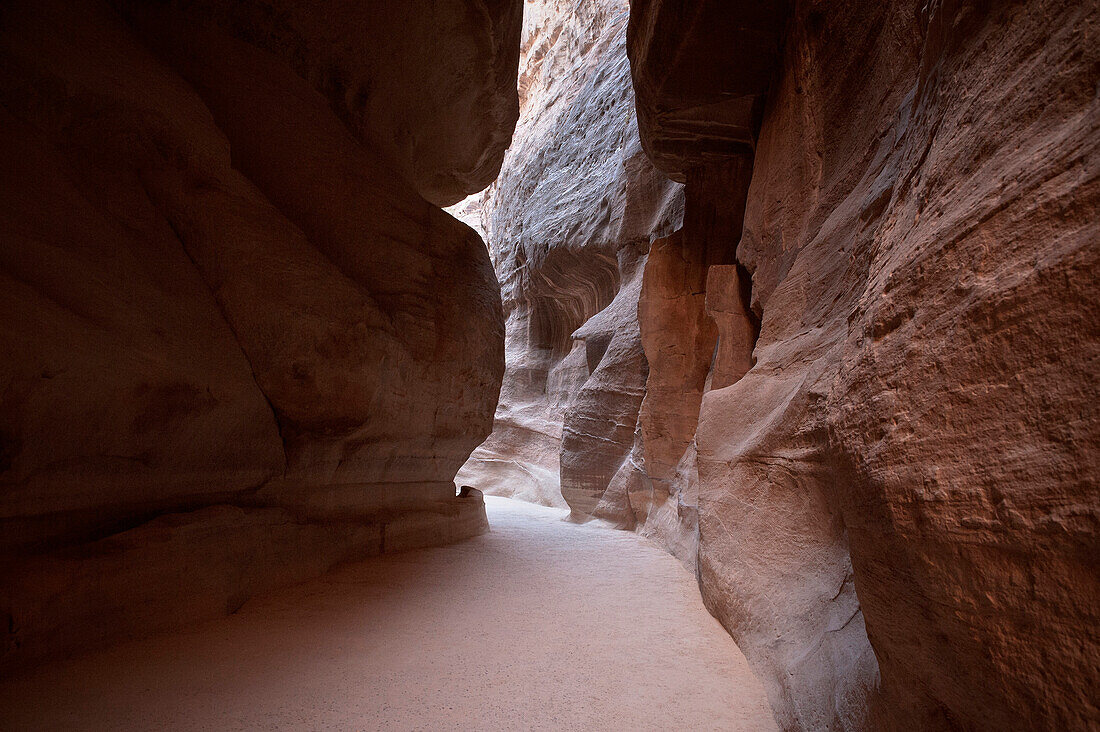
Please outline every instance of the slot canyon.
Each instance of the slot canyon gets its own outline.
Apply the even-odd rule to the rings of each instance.
[[[0,5],[0,467],[0,729],[1060,730],[1100,729],[1100,0],[8,0]]]

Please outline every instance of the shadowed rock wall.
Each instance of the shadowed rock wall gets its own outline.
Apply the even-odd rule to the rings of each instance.
[[[452,476],[488,432],[504,368],[499,288],[480,237],[436,207],[486,185],[498,169],[516,117],[515,70],[522,3],[515,2],[425,3],[150,4],[83,1],[8,3],[0,12],[0,137],[5,163],[0,171],[2,360],[0,371],[0,523],[5,549],[2,609],[8,620],[3,666],[228,609],[264,587],[317,573],[340,559],[484,531],[484,511],[477,499],[456,500]]]
[[[677,268],[663,267],[660,283],[674,282],[668,272],[692,272],[678,296],[669,285],[652,292],[692,315],[700,282],[719,335],[698,412],[699,584],[709,607],[732,633],[768,688],[777,719],[786,729],[1087,729],[1099,724],[1098,552],[1097,302],[1100,111],[1097,100],[1097,3],[1032,2],[745,3],[634,1],[629,42],[643,144],[662,171],[689,184]],[[661,471],[685,442],[708,341],[693,314],[682,333],[660,318],[642,317],[653,404],[681,387],[681,413],[660,411]],[[691,212],[702,196],[742,217],[720,267],[691,235]],[[740,179],[721,181],[718,165],[752,156],[751,183],[744,198]],[[701,229],[729,231],[720,221]]]

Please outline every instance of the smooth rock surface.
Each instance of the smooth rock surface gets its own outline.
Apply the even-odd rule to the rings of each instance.
[[[692,576],[663,550],[630,533],[564,521],[567,511],[489,497],[490,533],[458,544],[347,565],[320,579],[249,601],[230,617],[0,681],[0,718],[22,730],[210,728],[616,730],[714,729],[756,731],[775,729],[762,687],[730,638],[702,606]]]
[[[284,508],[243,508],[221,504],[190,512],[160,516],[135,528],[87,544],[0,564],[0,611],[8,622],[0,668],[3,674],[48,659],[64,657],[76,649],[100,646],[235,612],[253,596],[319,575],[341,562],[454,542],[488,531],[483,500],[479,495],[417,504],[354,521],[306,522]]]
[[[687,565],[694,568],[698,549],[698,477],[696,432],[702,396],[714,383],[728,377],[730,358],[748,362],[755,339],[755,324],[746,309],[746,292],[738,286],[727,293],[724,306],[731,315],[714,319],[716,298],[708,289],[710,274],[731,266],[742,221],[739,203],[746,197],[751,171],[751,158],[741,155],[691,171],[685,191],[687,205],[682,230],[653,244],[645,267],[638,316],[649,371],[639,418],[639,441],[649,491],[634,500],[646,515],[643,533],[659,538]],[[732,341],[735,331],[740,341]]]
[[[382,157],[427,200],[443,207],[485,188],[497,175],[518,115],[516,76],[523,6],[522,0],[372,0],[368,3],[345,0],[192,0],[171,3],[183,9],[189,18],[220,27],[278,59],[324,97],[351,134]],[[141,4],[116,0],[116,6],[141,12]]]
[[[628,494],[637,492],[636,483],[646,480],[633,452],[638,415],[644,393],[647,368],[638,327],[637,308],[645,259],[643,247],[623,248],[619,253],[621,281],[619,290],[612,302],[574,332],[573,338],[583,345],[590,376],[571,402],[564,418],[560,460],[562,494],[575,514],[581,517],[595,516],[615,522],[624,528],[633,528],[634,518]]]
[[[753,152],[767,90],[778,64],[788,0],[632,0],[628,50],[637,98],[637,113],[643,146],[652,161],[671,178],[685,183],[695,168]]]
[[[0,11],[0,150],[5,162],[0,173],[0,349],[0,563],[18,568],[27,558],[134,530],[164,514],[188,514],[212,506],[273,511],[272,541],[283,523],[308,525],[309,540],[286,538],[283,567],[250,565],[239,535],[201,549],[215,577],[240,572],[244,586],[268,587],[265,577],[301,578],[371,544],[345,522],[377,527],[404,511],[453,512],[454,473],[489,431],[503,370],[503,326],[498,287],[482,240],[422,196],[451,200],[491,180],[512,130],[520,2],[451,3],[436,16],[419,17],[410,3],[314,3],[276,8],[252,2],[160,4],[44,1],[6,3]],[[75,610],[60,593],[45,606],[6,583],[2,599],[10,630],[3,651],[31,659],[34,642]],[[111,589],[125,573],[121,569],[77,594],[98,599],[105,623],[83,637],[109,640],[109,617]],[[176,591],[169,566],[151,568],[133,565],[168,602]],[[414,110],[378,80],[436,85],[434,95],[421,88]],[[69,577],[94,568],[60,569],[46,561],[41,584],[65,587]],[[437,50],[462,61],[426,78],[416,70],[438,69]],[[469,535],[472,524],[456,519],[454,530],[432,529],[438,535]],[[373,136],[408,138],[400,151]],[[193,607],[220,605],[221,589]],[[119,623],[115,635],[136,631],[138,623]],[[444,117],[453,126],[443,138],[435,128]],[[244,531],[261,549],[263,532]],[[64,636],[80,645],[76,623]],[[367,45],[384,55],[358,56]]]
[[[465,204],[465,216],[480,215],[502,290],[506,322],[506,374],[492,434],[458,473],[458,479],[494,494],[511,495],[547,505],[566,506],[561,494],[578,497],[569,503],[583,515],[593,512],[623,525],[632,526],[635,519],[626,501],[627,486],[640,477],[636,466],[635,428],[646,368],[637,331],[636,305],[641,268],[650,241],[677,226],[683,213],[681,188],[663,178],[644,157],[638,139],[625,43],[628,8],[624,0],[542,0],[526,3],[520,78],[521,117],[499,179],[476,201]],[[617,480],[608,501],[597,511],[606,489]]]

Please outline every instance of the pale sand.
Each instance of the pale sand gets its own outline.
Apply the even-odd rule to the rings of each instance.
[[[551,729],[556,730],[775,730],[763,689],[733,641],[704,609],[693,577],[672,557],[633,533],[562,521],[565,511],[501,499],[487,498],[492,533],[451,546],[384,557],[343,567],[325,577],[249,602],[234,615],[160,637],[130,643],[64,663],[50,665],[0,683],[0,727],[5,729],[186,730],[268,729],[441,730]]]

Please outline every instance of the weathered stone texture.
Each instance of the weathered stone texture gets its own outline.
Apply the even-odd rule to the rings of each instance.
[[[571,505],[579,516],[596,514],[628,527],[634,523],[626,492],[640,477],[632,467],[638,409],[646,376],[635,311],[648,242],[678,225],[682,209],[681,188],[662,177],[645,158],[638,140],[625,42],[627,3],[585,0],[564,3],[547,1],[527,3],[519,85],[522,103],[521,118],[499,178],[484,195],[479,208],[501,284],[506,318],[507,372],[492,436],[476,450],[458,478],[497,495],[511,495],[550,505]],[[611,482],[617,486],[604,498]]]
[[[188,16],[214,24],[281,61],[328,100],[330,108],[353,136],[378,153],[426,199],[438,205],[449,205],[486,187],[497,175],[519,112],[516,85],[518,43],[524,3],[513,0],[374,0],[365,3],[352,0],[177,0],[170,4],[183,8]],[[140,10],[145,3],[128,0],[115,0],[117,5]]]
[[[149,592],[183,592],[163,569],[174,562],[208,562],[212,578],[237,572],[249,588],[313,573],[344,555],[368,551],[362,538],[410,511],[435,516],[421,533],[425,540],[485,529],[480,502],[455,503],[452,476],[489,429],[503,370],[503,326],[497,285],[481,239],[423,197],[451,200],[491,179],[512,130],[519,3],[455,4],[417,23],[414,10],[430,3],[320,3],[263,13],[251,3],[109,4],[90,1],[7,3],[0,13],[0,118],[2,151],[0,293],[0,532],[5,550],[4,608],[15,631],[5,646],[4,664],[103,638],[81,632],[74,606],[106,601],[129,567],[152,578]],[[163,554],[151,549],[147,567],[125,563],[59,593],[47,574],[74,564],[40,559],[41,581],[23,582],[23,554],[115,534],[166,512],[194,532],[225,536],[187,553],[185,540]],[[239,536],[198,508],[227,503],[284,519],[241,520]],[[267,561],[246,561],[245,547],[272,524],[289,547]],[[405,109],[384,82],[386,63],[396,75],[437,89],[405,88],[419,106]],[[200,616],[207,602],[200,582],[174,618]],[[462,61],[437,77],[434,51],[457,55]],[[399,151],[379,141],[404,135],[412,141]],[[410,31],[400,42],[382,37],[397,25]],[[337,99],[334,78],[359,90]],[[324,529],[327,521],[362,523],[362,528]],[[443,138],[434,127],[443,116],[453,126]],[[141,631],[137,621],[118,624],[119,633]],[[368,45],[389,55],[357,56]]]
[[[715,48],[717,28],[758,28],[761,4],[636,2],[630,48],[645,147],[671,175],[707,177],[725,133],[756,153],[736,261],[709,270],[706,299],[721,334],[697,429],[700,585],[707,603],[736,639],[765,682],[780,725],[792,729],[1089,728],[1098,724],[1097,623],[1098,429],[1096,385],[1100,178],[1095,36],[1100,10],[1095,3],[793,3],[774,70],[761,73],[752,43]],[[758,137],[732,100],[762,97]],[[742,348],[760,316],[759,338],[748,359]]]
[[[628,50],[637,98],[637,113],[643,148],[658,167],[675,180],[687,183],[689,173],[709,163],[719,163],[752,151],[758,130],[767,88],[777,65],[787,2],[780,0],[749,2],[742,0],[632,0]]]

